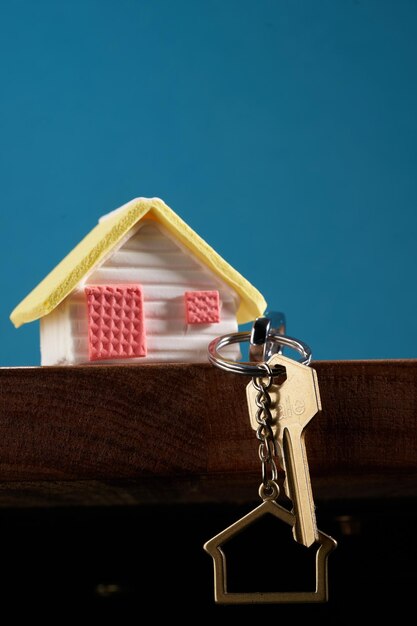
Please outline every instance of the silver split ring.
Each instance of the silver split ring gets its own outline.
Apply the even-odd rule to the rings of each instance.
[[[246,342],[250,342],[251,338],[251,332],[245,331],[220,336],[211,341],[208,347],[208,359],[214,365],[226,371],[239,374],[243,374],[255,377],[260,377],[265,376],[265,365],[261,362],[242,362],[236,361],[222,357],[219,353],[221,349],[233,344]],[[267,341],[291,348],[298,352],[302,357],[297,361],[306,366],[310,363],[312,356],[311,350],[308,345],[301,341],[292,337],[275,333],[269,333]],[[271,367],[272,376],[278,376],[282,374],[284,370],[283,366],[278,364]]]

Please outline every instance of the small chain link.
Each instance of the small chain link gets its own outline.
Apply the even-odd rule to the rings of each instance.
[[[262,476],[262,492],[266,498],[275,492],[278,494],[276,482],[278,478],[278,470],[275,458],[278,452],[276,440],[272,429],[273,419],[271,411],[271,398],[269,392],[272,384],[273,376],[271,368],[266,362],[262,364],[265,370],[265,376],[261,377],[253,377],[252,383],[257,391],[255,402],[257,407],[256,418],[258,425],[256,432],[256,437],[260,441],[258,453],[261,462]]]

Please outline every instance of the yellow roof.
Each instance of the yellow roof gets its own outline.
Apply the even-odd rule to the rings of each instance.
[[[241,298],[237,314],[237,321],[241,324],[251,321],[263,314],[266,308],[266,303],[261,293],[219,255],[171,209],[160,198],[139,198],[129,202],[100,221],[64,259],[19,303],[9,317],[16,327],[40,318],[50,313],[76,287],[83,277],[105,258],[116,244],[127,234],[129,230],[145,216],[152,218],[164,226],[204,264],[236,291]]]

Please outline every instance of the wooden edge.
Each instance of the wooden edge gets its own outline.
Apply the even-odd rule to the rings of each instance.
[[[248,419],[246,401],[246,377],[224,372],[208,364],[166,364],[148,365],[0,368],[0,506],[66,506],[70,504],[137,504],[156,501],[181,502],[255,502],[260,473],[256,439]],[[311,422],[306,433],[306,444],[314,497],[319,501],[353,498],[412,497],[417,494],[417,439],[414,435],[417,411],[417,360],[317,361],[311,364],[317,372],[323,409]]]

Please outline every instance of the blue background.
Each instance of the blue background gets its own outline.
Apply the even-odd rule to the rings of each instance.
[[[138,196],[159,196],[228,261],[264,294],[269,308],[286,312],[287,332],[311,344],[314,359],[416,358],[417,354],[416,308],[417,158],[417,2],[404,0],[296,0],[74,0],[63,2],[51,0],[0,1],[1,247],[0,365],[35,365],[39,363],[38,321],[16,330],[8,319],[12,309],[95,224],[99,216]]]

